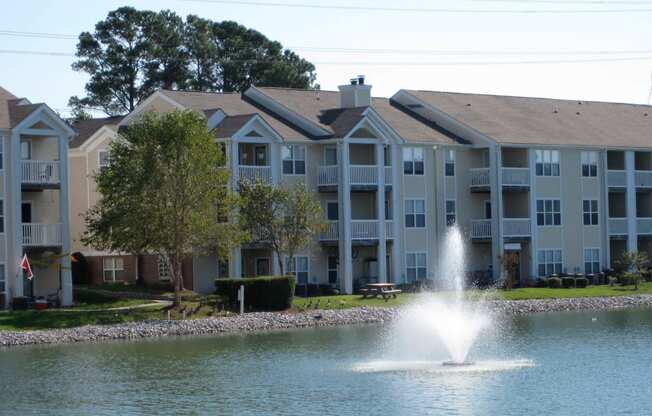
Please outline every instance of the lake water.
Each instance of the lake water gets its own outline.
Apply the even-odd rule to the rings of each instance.
[[[302,330],[243,336],[182,338],[80,345],[26,347],[0,351],[0,415],[123,415],[141,414],[284,415],[652,415],[652,310],[634,310],[603,313],[557,313],[515,318],[507,322],[492,336],[483,336],[468,357],[478,363],[475,367],[448,369],[439,364],[447,356],[427,340],[388,340],[388,328],[373,326]]]

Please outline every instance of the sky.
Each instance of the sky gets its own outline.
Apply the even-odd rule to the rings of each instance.
[[[194,14],[217,21],[232,20],[261,32],[271,39],[279,41],[316,65],[317,81],[322,89],[331,90],[359,74],[365,75],[374,95],[389,97],[401,88],[638,103],[647,104],[652,82],[652,1],[640,0],[414,0],[392,1],[352,0],[348,1],[284,0],[218,1],[206,0],[21,0],[4,3],[0,17],[0,86],[33,102],[45,102],[66,116],[69,96],[83,95],[87,75],[70,69],[75,57],[67,56],[19,54],[15,52],[75,53],[76,40],[7,36],[6,31],[34,32],[73,35],[88,31],[110,11],[125,5],[151,10],[171,9],[183,16]],[[278,4],[320,5],[322,8],[286,7]]]

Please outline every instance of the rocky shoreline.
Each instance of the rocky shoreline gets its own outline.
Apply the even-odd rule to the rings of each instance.
[[[96,342],[108,340],[133,340],[154,337],[246,333],[300,328],[363,324],[382,324],[395,319],[400,313],[400,309],[388,308],[369,308],[365,307],[339,310],[318,310],[295,313],[275,312],[263,312],[225,317],[206,318],[193,320],[153,321],[143,321],[113,325],[93,325],[74,328],[28,331],[0,332],[0,346],[7,347],[40,344],[55,344],[85,342]],[[643,308],[652,307],[652,294],[632,296],[602,297],[505,301],[491,301],[487,303],[488,307],[496,313],[517,315],[524,314],[567,311],[594,310],[599,311],[629,308]]]

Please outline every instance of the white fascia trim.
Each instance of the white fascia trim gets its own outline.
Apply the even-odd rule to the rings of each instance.
[[[211,131],[221,123],[227,115],[226,114],[222,109],[218,109],[215,113],[208,118],[207,123],[207,127],[209,131]]]
[[[182,111],[185,107],[168,97],[159,90],[157,90],[148,97],[143,101],[136,106],[133,111],[123,118],[118,125],[119,127],[128,125],[131,120],[138,115],[143,112],[145,107],[150,103],[156,99],[159,98],[171,104]]]
[[[244,92],[244,95],[261,105],[269,109],[275,113],[285,118],[298,126],[304,130],[309,132],[317,136],[331,136],[332,132],[324,129],[315,123],[300,115],[269,97],[259,90],[254,87],[256,86],[252,86]]]
[[[451,124],[457,127],[466,133],[463,135],[457,134],[462,137],[469,136],[473,138],[484,142],[489,146],[498,145],[497,141],[489,136],[469,126],[426,102],[423,101],[402,89],[390,98],[402,104],[407,100],[415,101],[431,112],[433,116],[432,121],[436,122],[446,129],[449,130],[445,125],[446,123]]]
[[[260,115],[254,114],[250,120],[235,133],[232,137],[232,139],[241,142],[261,142],[267,139],[271,138],[273,142],[283,143],[284,141],[283,137],[278,134]],[[259,138],[254,138],[246,137],[245,133],[253,129],[253,125],[258,122],[260,123],[267,134],[265,137]]]
[[[349,142],[354,141],[362,143],[377,143],[379,142],[385,144],[390,143],[386,136],[371,120],[364,116],[343,138],[343,140]],[[350,136],[362,127],[368,128],[375,134],[379,137],[377,138],[369,138],[369,140],[357,138],[353,138]]]
[[[395,131],[391,125],[384,120],[373,108],[374,107],[370,107],[365,110],[364,114],[370,121],[374,125],[378,125],[379,129],[384,130],[384,135],[394,143],[399,144],[406,144],[406,139],[401,136]]]
[[[18,134],[23,134],[30,129],[33,134],[37,131],[29,128],[40,121],[44,121],[47,125],[51,125],[45,121],[49,120],[55,124],[55,131],[49,132],[45,129],[42,133],[46,134],[57,133],[61,134],[69,139],[76,134],[75,130],[59,117],[57,113],[56,113],[46,105],[42,104],[12,130]]]
[[[83,144],[78,148],[80,152],[89,152],[95,149],[99,144],[103,140],[108,137],[114,139],[118,136],[117,131],[105,125],[99,129]]]

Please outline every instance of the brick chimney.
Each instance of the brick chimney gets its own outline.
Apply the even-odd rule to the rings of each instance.
[[[364,75],[358,75],[357,77],[350,80],[350,84],[346,85],[342,85],[338,87],[340,92],[340,108],[366,107],[371,105],[371,85],[366,85]]]

